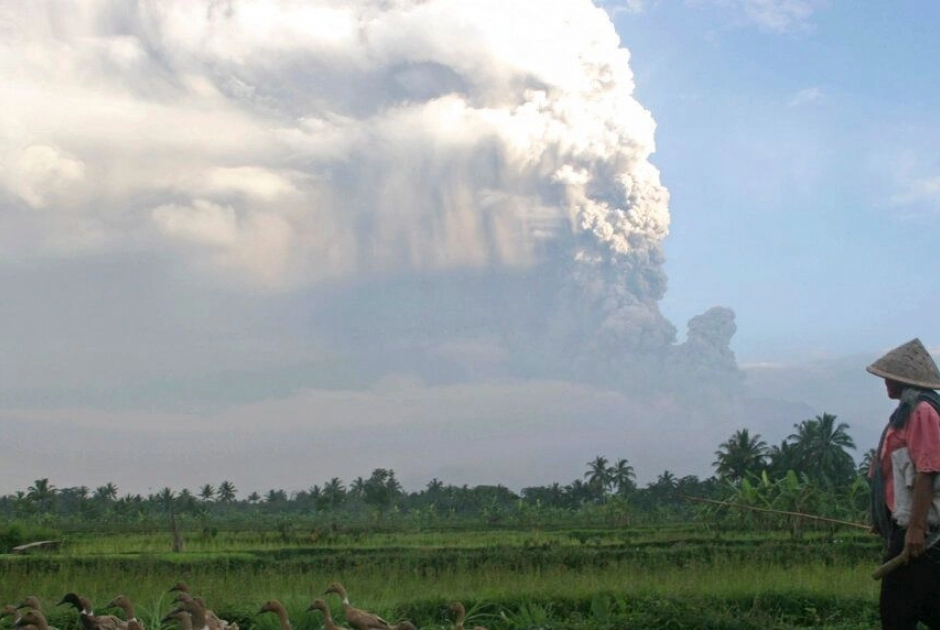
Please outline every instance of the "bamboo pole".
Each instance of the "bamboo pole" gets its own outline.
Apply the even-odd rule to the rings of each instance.
[[[797,512],[778,510],[767,508],[763,508],[725,501],[680,495],[681,498],[690,501],[707,503],[730,507],[762,512],[805,518],[813,520],[852,527],[871,531],[871,527],[865,524],[850,521],[846,521]],[[902,552],[877,568],[872,575],[873,579],[878,580],[907,563],[909,558]]]
[[[866,524],[829,518],[805,513],[764,508],[725,501],[680,495],[680,497],[686,500],[714,504],[759,512],[798,517],[823,522],[868,530],[870,530],[870,526]]]

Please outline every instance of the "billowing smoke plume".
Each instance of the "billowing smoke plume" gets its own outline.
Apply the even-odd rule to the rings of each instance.
[[[0,3],[4,89],[0,95],[0,184],[7,211],[0,220],[0,250],[13,257],[79,255],[89,252],[153,252],[186,260],[188,265],[236,286],[265,290],[294,290],[330,281],[473,269],[533,270],[553,260],[562,269],[552,315],[544,322],[545,356],[578,374],[620,385],[667,379],[678,368],[737,375],[728,346],[734,323],[730,311],[711,312],[692,321],[688,342],[676,348],[676,331],[657,309],[666,288],[661,245],[669,230],[668,195],[651,160],[655,125],[651,116],[635,99],[629,60],[606,13],[588,1],[456,0],[227,0],[39,2],[22,12],[12,0]]]

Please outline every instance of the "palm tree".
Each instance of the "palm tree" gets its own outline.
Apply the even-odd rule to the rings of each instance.
[[[171,488],[165,487],[153,498],[162,508],[167,514],[171,514],[175,495]]]
[[[605,457],[598,455],[595,459],[587,463],[588,467],[588,471],[584,474],[584,478],[597,499],[603,499],[612,482],[612,470],[608,466],[608,461]]]
[[[657,504],[667,501],[676,501],[675,493],[678,483],[678,479],[672,472],[667,469],[661,474],[660,474],[655,482],[648,484],[646,492],[652,501]]]
[[[107,483],[96,488],[94,492],[94,498],[99,501],[104,502],[113,502],[117,500],[118,494],[118,487],[112,482],[107,482]]]
[[[199,497],[206,503],[211,502],[216,494],[216,490],[211,484],[207,483],[200,488]]]
[[[863,477],[867,477],[870,469],[875,459],[876,451],[874,447],[867,450],[863,455],[857,469],[857,474]]]
[[[812,419],[805,420],[795,426],[797,432],[789,436],[797,450],[804,472],[821,483],[829,485],[839,485],[851,482],[855,475],[856,468],[853,457],[845,449],[856,449],[853,439],[848,434],[849,425],[845,423],[836,423],[837,417],[832,414],[824,413]]]
[[[281,489],[271,489],[265,494],[264,501],[265,503],[272,504],[282,503],[287,501],[287,494],[285,490]]]
[[[570,484],[564,488],[567,499],[568,507],[575,509],[582,507],[585,502],[593,498],[593,492],[589,484],[580,479],[576,479]]]
[[[673,490],[677,487],[678,479],[672,472],[667,469],[657,477],[656,485],[667,490]]]
[[[636,477],[634,469],[629,463],[627,459],[620,458],[610,470],[612,484],[616,489],[617,494],[623,496],[631,492],[636,489],[635,481]]]
[[[323,502],[323,490],[320,485],[316,484],[306,490],[306,494],[313,506],[315,510],[319,510]]]
[[[331,511],[341,504],[345,498],[346,490],[341,480],[337,477],[333,477],[323,488],[323,495]]]
[[[54,502],[56,493],[56,489],[50,482],[48,478],[43,478],[34,481],[33,485],[27,489],[26,499],[36,505],[40,511],[44,512],[49,510]]]
[[[379,510],[380,513],[384,513],[391,506],[393,502],[402,492],[402,487],[396,478],[393,470],[389,469],[380,468],[374,470],[369,479],[365,482],[364,495],[364,499],[367,504],[375,505]]]
[[[197,502],[195,497],[189,489],[185,488],[179,492],[177,499],[177,504],[182,512],[190,512],[194,511]]]
[[[225,480],[219,486],[216,493],[217,499],[220,503],[229,503],[234,501],[236,496],[236,490],[235,486],[231,481]]]
[[[365,493],[366,481],[360,476],[354,479],[349,488],[349,493],[353,498],[358,499],[364,498]]]
[[[779,446],[771,446],[768,452],[768,474],[775,479],[781,479],[791,470],[798,472],[804,471],[800,453],[793,443],[783,440]]]
[[[756,474],[764,467],[767,453],[767,445],[758,435],[750,436],[748,429],[739,429],[728,440],[719,445],[719,450],[715,452],[717,459],[713,464],[719,477],[735,482],[739,481],[750,473]]]

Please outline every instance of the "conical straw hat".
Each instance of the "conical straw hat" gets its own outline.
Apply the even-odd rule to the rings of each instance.
[[[892,350],[866,368],[868,372],[884,378],[919,387],[931,389],[940,389],[940,371],[929,353],[919,339],[916,338]]]

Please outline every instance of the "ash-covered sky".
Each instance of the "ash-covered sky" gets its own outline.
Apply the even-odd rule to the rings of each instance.
[[[347,480],[392,467],[409,490],[435,477],[449,483],[503,483],[515,488],[579,479],[595,455],[630,459],[642,483],[662,472],[708,475],[717,444],[743,425],[779,442],[798,421],[825,410],[859,427],[860,443],[871,437],[888,405],[862,367],[882,350],[917,335],[933,345],[923,312],[938,304],[923,285],[937,262],[915,259],[937,217],[936,155],[925,152],[924,129],[938,135],[934,114],[864,121],[865,100],[903,100],[860,85],[860,94],[786,58],[787,49],[834,66],[826,49],[859,15],[811,0],[650,2],[397,0],[40,2],[0,2],[0,282],[5,300],[0,313],[0,492],[11,492],[45,476],[59,487],[113,482],[130,493],[232,480],[240,490],[302,489],[336,476]],[[877,136],[883,143],[843,157],[870,173],[850,173],[841,153]],[[929,79],[908,89],[925,100],[938,95]]]

